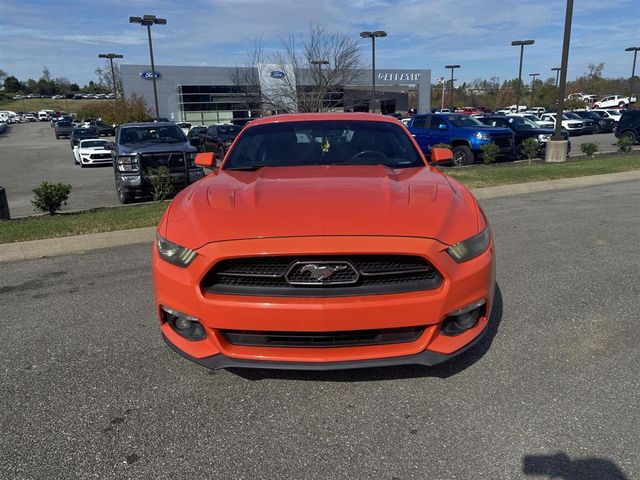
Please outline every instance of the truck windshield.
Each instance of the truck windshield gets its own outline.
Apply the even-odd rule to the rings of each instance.
[[[310,121],[288,122],[260,125],[248,128],[239,138],[236,145],[230,152],[222,169],[229,170],[251,170],[263,167],[300,166],[323,165],[382,165],[392,168],[403,168],[425,166],[424,162],[408,136],[399,125],[386,122],[366,121]]]
[[[454,126],[459,127],[467,127],[484,126],[481,122],[474,118],[468,115],[451,115],[446,117],[449,122]]]
[[[132,126],[124,128],[122,130],[119,142],[123,145],[153,144],[158,143],[178,143],[187,141],[185,136],[181,129],[175,125],[151,125],[149,126]]]
[[[221,125],[219,126],[218,127],[218,133],[226,135],[236,135],[240,132],[241,128],[241,127],[234,125]]]

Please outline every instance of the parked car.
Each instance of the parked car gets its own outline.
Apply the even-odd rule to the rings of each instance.
[[[604,97],[593,104],[594,109],[621,108],[627,108],[630,103],[636,103],[636,97],[631,97],[631,98],[619,95],[610,95]]]
[[[619,110],[611,109],[594,109],[592,111],[606,118],[609,118],[615,121],[615,122],[619,122],[622,114]]]
[[[596,122],[590,118],[584,118],[580,116],[573,112],[564,112],[563,116],[571,120],[581,121],[583,124],[583,134],[591,134],[595,133],[597,126]]]
[[[192,126],[191,123],[185,122],[177,122],[176,124],[180,127],[185,135],[189,135],[188,134]]]
[[[68,121],[58,121],[55,125],[54,129],[56,140],[62,137],[66,137],[70,138],[74,129],[73,124]]]
[[[224,124],[222,125],[212,125],[207,128],[206,132],[200,134],[199,139],[199,147],[200,151],[215,152],[217,157],[221,160],[233,141],[241,130],[241,127],[233,124]]]
[[[532,114],[538,117],[538,118],[547,111],[544,107],[533,107],[531,108],[530,108],[523,113],[528,114]]]
[[[479,120],[468,115],[460,114],[422,114],[413,117],[408,126],[409,130],[424,153],[429,154],[432,147],[437,144],[447,144],[453,147],[453,164],[457,166],[472,164],[481,157],[483,146],[494,142],[500,149],[500,156],[510,156],[514,148],[514,134],[509,128],[503,128],[489,127],[483,124]]]
[[[109,141],[97,138],[79,140],[79,144],[74,147],[73,152],[74,160],[76,165],[79,165],[83,168],[90,165],[105,164],[112,164],[112,155]]]
[[[26,121],[31,122],[37,122],[38,120],[37,116],[35,114],[31,113],[27,113],[25,116]]]
[[[614,132],[617,122],[611,118],[606,118],[602,116],[595,111],[574,111],[573,113],[579,117],[584,119],[588,119],[592,120],[595,124],[593,133],[601,133]]]
[[[566,115],[563,115],[561,122],[562,127],[567,130],[570,135],[582,135],[583,133],[584,124],[582,120],[576,120],[568,118]],[[546,113],[541,116],[541,120],[553,122],[555,128],[556,117],[556,113]]]
[[[637,144],[640,140],[640,109],[624,111],[615,131],[615,136],[618,138],[628,138]]]
[[[548,128],[553,129],[555,125],[555,123],[551,121],[545,120],[541,120],[537,115],[530,113],[523,113],[519,114],[510,114],[513,115],[520,116],[524,118],[526,118],[535,123],[539,126],[543,128]]]
[[[517,159],[523,159],[527,157],[524,152],[523,143],[527,138],[534,138],[539,146],[538,155],[542,157],[545,155],[546,143],[550,140],[554,133],[553,129],[540,127],[538,124],[522,115],[514,115],[503,116],[486,116],[478,118],[483,124],[494,127],[503,127],[511,129],[514,133],[515,137],[515,144],[514,153]],[[569,133],[565,130],[561,130],[562,135],[565,140],[569,140]],[[570,141],[568,146],[569,152],[571,147]]]
[[[194,161],[197,150],[189,142],[180,128],[174,122],[149,122],[122,125],[118,130],[112,149],[114,161],[113,165],[117,195],[120,203],[128,203],[133,201],[137,195],[148,196],[152,190],[149,169],[155,169],[162,166],[166,167],[170,170],[171,180],[175,190],[178,191],[204,176],[203,169],[195,165]]]
[[[337,113],[321,114],[279,115],[253,121],[238,137],[217,175],[210,175],[178,194],[160,221],[152,253],[154,304],[163,338],[175,352],[208,368],[259,367],[322,370],[408,364],[435,365],[469,349],[488,327],[495,285],[494,245],[486,217],[471,193],[461,184],[430,167],[406,131],[395,119],[381,115]],[[196,163],[209,168],[215,161],[213,153],[199,153]],[[434,149],[431,161],[451,161],[450,150]]]
[[[72,149],[79,144],[80,140],[98,138],[98,130],[95,128],[76,128],[74,127],[71,133],[70,138],[70,148]]]
[[[187,137],[191,145],[199,149],[200,143],[200,135],[206,132],[207,127],[203,126],[194,126],[188,131]]]

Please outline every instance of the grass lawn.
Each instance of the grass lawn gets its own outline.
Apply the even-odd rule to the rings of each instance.
[[[43,109],[48,109],[56,111],[73,112],[77,112],[81,107],[92,103],[110,101],[114,100],[80,99],[82,100],[68,99],[32,98],[33,99],[13,100],[8,100],[0,101],[0,110],[7,110],[15,112],[36,112]]]
[[[578,160],[561,163],[534,163],[530,166],[527,162],[514,164],[510,163],[461,169],[451,168],[443,169],[447,174],[457,179],[470,188],[475,188],[558,179],[622,172],[640,169],[640,155],[634,154],[632,155],[606,156],[587,160]]]
[[[168,204],[163,202],[104,209],[72,214],[64,214],[0,221],[0,244],[22,241],[146,227],[156,225]],[[640,154],[630,155],[609,156],[588,160],[581,160],[555,164],[535,163],[529,166],[526,162],[516,164],[510,163],[459,169],[453,168],[443,169],[450,175],[456,178],[469,187],[474,188],[566,178],[621,172],[640,169]]]

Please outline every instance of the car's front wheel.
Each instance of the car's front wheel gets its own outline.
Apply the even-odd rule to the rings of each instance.
[[[600,129],[599,125],[595,124],[597,125],[594,125],[593,130],[593,134],[598,134],[600,133]]]
[[[122,186],[121,180],[116,179],[116,187],[118,199],[121,204],[125,204],[130,203],[134,200],[134,196],[132,192],[128,189]]]
[[[625,131],[621,136],[621,138],[627,139],[633,142],[634,145],[637,141],[637,137],[636,134],[632,131]]]
[[[453,166],[459,166],[470,165],[474,163],[475,159],[473,153],[469,147],[465,145],[458,145],[453,148]]]

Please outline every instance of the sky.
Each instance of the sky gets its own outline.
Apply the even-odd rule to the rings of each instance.
[[[95,68],[104,65],[96,54],[112,52],[124,55],[123,64],[147,64],[149,60],[146,28],[128,22],[128,17],[152,14],[167,19],[167,25],[152,27],[156,65],[232,66],[244,64],[255,40],[261,38],[266,50],[276,50],[288,35],[304,35],[312,22],[328,30],[357,34],[364,30],[387,30],[388,37],[376,41],[376,63],[378,68],[431,68],[433,78],[449,74],[443,65],[452,63],[461,65],[455,76],[460,81],[497,77],[503,80],[518,77],[519,48],[510,46],[511,40],[534,39],[536,44],[526,48],[522,75],[526,79],[529,73],[540,73],[542,79],[554,76],[550,69],[560,65],[566,0],[163,0],[0,0],[0,69],[23,80],[40,77],[43,67],[47,65],[53,77],[65,77],[81,85],[95,79]],[[640,0],[575,0],[568,78],[572,79],[585,73],[589,63],[605,63],[604,75],[608,77],[627,77],[631,75],[632,54],[624,51],[625,47],[640,46]],[[370,42],[362,40],[362,54],[365,65],[370,66]]]

